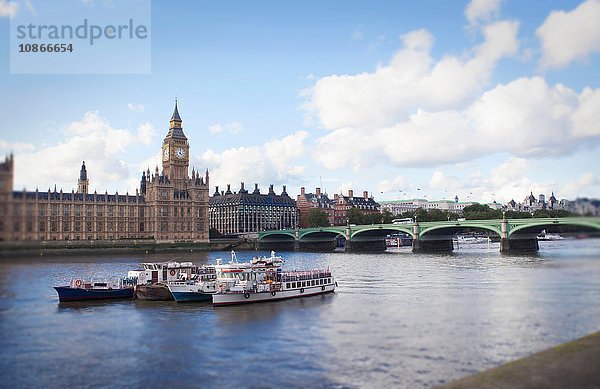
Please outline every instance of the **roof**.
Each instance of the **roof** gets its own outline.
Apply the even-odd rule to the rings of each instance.
[[[176,120],[181,121],[181,118],[178,111],[177,100],[175,102],[175,106],[174,111],[172,115],[171,120]]]
[[[286,195],[264,194],[242,193],[234,193],[222,195],[214,196],[209,199],[209,206],[234,205],[259,205],[263,206],[267,205],[276,206],[284,206],[295,207],[296,203],[293,199]]]
[[[93,202],[96,195],[96,202],[115,202],[124,203],[128,201],[135,204],[138,200],[143,203],[143,198],[132,195],[126,195],[90,194],[74,193],[66,192],[68,193],[52,192],[35,192],[13,191],[13,199],[22,199],[33,200],[37,199],[44,200],[51,200],[58,201],[62,199],[64,201],[79,201],[83,202],[85,197],[85,202]]]
[[[322,194],[318,195],[311,193],[305,193],[304,196],[307,202],[312,203],[316,203],[318,207],[322,208],[327,207],[329,207],[335,204],[335,201],[330,199],[326,194]]]

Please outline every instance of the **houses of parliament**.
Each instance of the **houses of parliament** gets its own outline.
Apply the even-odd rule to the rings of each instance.
[[[135,194],[107,194],[89,193],[89,179],[85,161],[81,167],[77,188],[69,193],[55,190],[46,192],[34,191],[13,191],[14,161],[12,154],[0,163],[0,241],[11,241],[108,240],[119,239],[153,239],[158,242],[209,242],[208,208],[209,204],[209,172],[202,175],[193,170],[189,177],[189,142],[184,132],[176,101],[169,128],[161,149],[162,171],[157,168],[152,174],[149,169],[142,173],[140,185]]]

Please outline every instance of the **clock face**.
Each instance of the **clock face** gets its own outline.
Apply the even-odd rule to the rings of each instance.
[[[185,156],[185,150],[182,148],[176,148],[175,152],[175,156],[180,159],[184,158]]]
[[[169,158],[169,148],[167,147],[165,147],[163,151],[163,159],[165,159],[165,160]]]

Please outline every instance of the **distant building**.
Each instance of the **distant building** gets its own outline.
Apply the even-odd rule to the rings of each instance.
[[[386,210],[390,212],[395,216],[397,216],[409,211],[414,211],[418,209],[431,210],[436,209],[456,213],[460,215],[465,207],[475,204],[474,202],[460,202],[457,195],[453,201],[449,200],[443,200],[429,201],[425,199],[418,199],[398,200],[381,202],[381,208],[382,212]]]
[[[600,199],[577,198],[571,206],[573,211],[578,214],[586,216],[600,216]]]
[[[226,191],[220,193],[218,185],[209,202],[209,212],[210,226],[223,234],[232,234],[256,232],[270,230],[279,230],[298,227],[299,212],[294,200],[290,198],[284,185],[281,195],[276,195],[271,184],[267,194],[261,194],[257,183],[253,192],[249,193],[242,182],[239,192],[232,192],[229,184]]]
[[[573,211],[571,202],[564,199],[558,201],[553,192],[552,192],[550,197],[547,201],[545,194],[539,194],[537,198],[534,196],[532,191],[525,197],[523,201],[518,203],[513,199],[507,203],[505,209],[507,210],[525,212],[534,212],[543,209]]]
[[[374,201],[373,196],[369,196],[368,191],[363,191],[363,197],[355,197],[353,194],[353,190],[348,190],[348,197],[341,194],[335,194],[333,199],[334,219],[334,223],[331,225],[345,225],[347,222],[347,211],[351,208],[356,208],[364,214],[373,214],[380,213],[380,204]]]
[[[330,199],[326,193],[322,193],[320,188],[316,188],[314,193],[306,193],[305,188],[301,186],[300,193],[297,197],[296,203],[300,214],[300,227],[304,228],[308,227],[306,220],[306,216],[311,209],[316,208],[326,213],[330,224],[334,226],[335,218],[334,201]]]
[[[192,170],[191,178],[188,173],[189,165],[189,144],[182,127],[182,122],[176,103],[168,131],[162,146],[162,172],[157,168],[152,176],[149,169],[142,174],[139,190],[135,194],[107,194],[89,193],[89,181],[87,167],[83,162],[77,182],[77,191],[65,192],[56,189],[45,191],[13,191],[14,160],[12,155],[0,164],[0,240],[9,241],[74,240],[104,240],[149,238],[159,241],[186,241],[205,242],[209,241],[208,226],[208,190],[209,179],[208,170],[204,177]]]

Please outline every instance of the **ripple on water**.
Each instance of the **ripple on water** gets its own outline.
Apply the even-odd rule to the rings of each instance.
[[[600,319],[600,306],[589,302],[600,301],[600,241],[565,241],[555,246],[541,246],[540,252],[531,256],[510,256],[487,250],[487,246],[462,248],[450,255],[420,255],[405,251],[377,254],[317,253],[284,253],[287,268],[332,267],[339,286],[333,294],[273,303],[215,309],[209,304],[131,301],[59,304],[52,286],[68,283],[70,278],[83,276],[106,277],[136,269],[140,261],[160,261],[168,259],[161,255],[146,256],[48,257],[0,261],[0,372],[4,386],[40,386],[107,385],[107,375],[121,386],[170,386],[177,381],[182,387],[207,386],[427,387],[440,384],[597,330]],[[228,253],[193,253],[182,258],[201,264],[228,257]],[[240,260],[258,253],[238,253]]]

